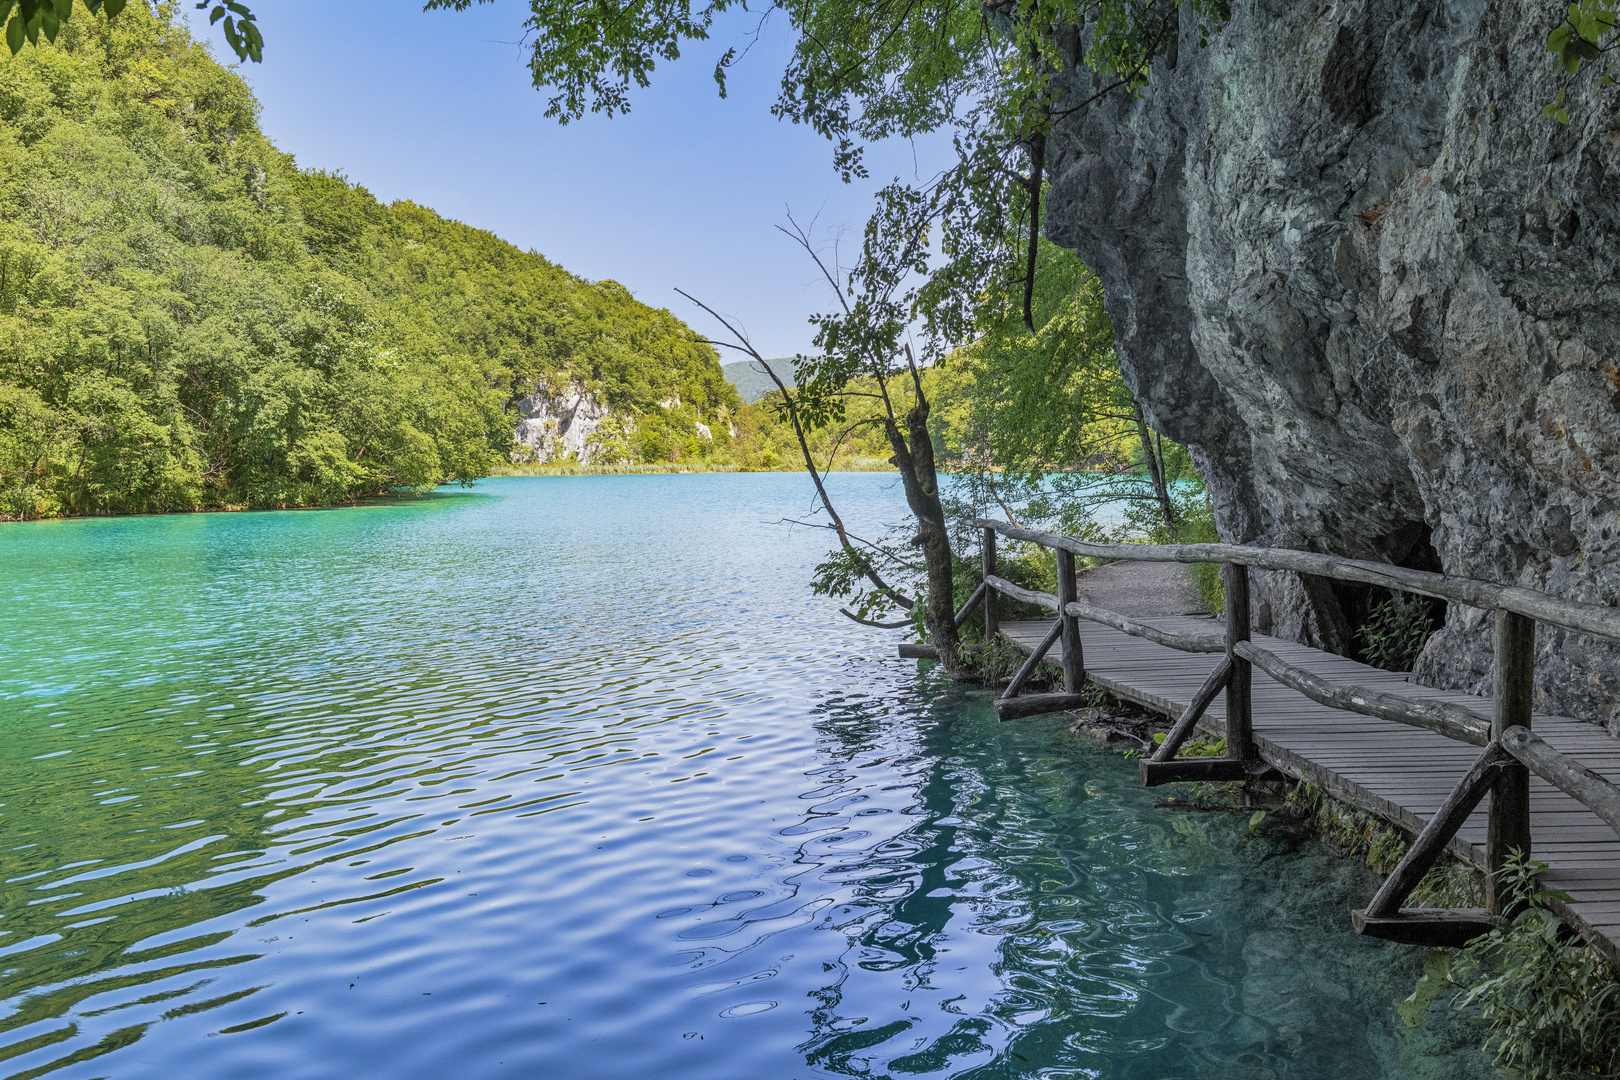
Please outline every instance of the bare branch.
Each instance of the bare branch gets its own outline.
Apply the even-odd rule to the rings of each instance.
[[[986,470],[986,477],[990,493],[996,502],[1007,516],[1007,521],[1016,526],[1017,522],[1009,506],[1002,498],[996,488],[993,472]]]
[[[723,325],[738,343],[737,348],[746,352],[759,364],[780,390],[802,453],[805,465],[815,485],[819,497],[845,550],[861,560],[866,578],[885,596],[900,607],[908,609],[915,606],[915,602],[886,583],[869,561],[861,557],[851,544],[844,524],[833,505],[825,486],[823,473],[817,468],[810,450],[798,409],[798,404],[790,389],[752,345],[747,336],[710,307],[677,287],[678,293],[699,307]]]
[[[833,273],[831,273],[820,256],[806,232],[798,223],[790,212],[786,215],[793,228],[792,232],[777,224],[776,229],[800,244],[810,256],[829,284],[847,316],[852,312],[844,292]]]
[[[845,608],[840,608],[840,613],[860,624],[876,628],[895,629],[909,627],[913,625],[910,619],[884,623],[866,619],[856,615]]]

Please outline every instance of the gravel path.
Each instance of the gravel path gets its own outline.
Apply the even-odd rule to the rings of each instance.
[[[1116,562],[1081,572],[1078,581],[1079,594],[1089,602],[1127,615],[1144,616],[1207,614],[1199,591],[1184,565],[1177,563]]]

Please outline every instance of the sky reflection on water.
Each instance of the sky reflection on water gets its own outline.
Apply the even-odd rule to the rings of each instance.
[[[892,658],[894,636],[854,627],[805,590],[825,536],[779,524],[807,505],[802,477],[767,475],[501,479],[419,502],[351,510],[47,522],[0,526],[0,1006],[0,1073],[12,1077],[693,1077],[1470,1077],[1490,1074],[1456,1021],[1409,1033],[1394,1015],[1422,957],[1351,935],[1346,910],[1370,893],[1372,877],[1277,825],[1250,834],[1244,820],[1157,812],[1127,763],[1078,741],[1056,719],[997,726],[984,691],[960,688]],[[871,523],[904,513],[893,476],[837,476],[847,518]]]

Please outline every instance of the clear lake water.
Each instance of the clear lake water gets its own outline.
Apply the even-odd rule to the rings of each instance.
[[[321,511],[138,517],[0,524],[0,1077],[96,1078],[808,1080],[821,1077],[1442,1079],[1493,1076],[1473,1027],[1440,1006],[1424,1029],[1406,1030],[1394,1010],[1421,968],[1422,951],[1358,938],[1348,924],[1378,879],[1274,817],[1252,832],[1246,815],[1166,813],[1138,783],[1134,764],[1077,736],[1060,717],[997,725],[985,689],[960,686],[893,654],[901,633],[856,627],[806,586],[829,535],[782,522],[810,510],[808,481],[794,474],[498,478],[417,500]],[[842,474],[830,481],[848,519],[868,527],[906,513],[894,475]]]

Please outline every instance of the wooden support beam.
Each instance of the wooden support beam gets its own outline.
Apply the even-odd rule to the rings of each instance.
[[[1132,635],[1185,652],[1217,653],[1225,651],[1224,637],[1215,633],[1199,635],[1164,631],[1110,610],[1077,600],[1066,607],[1069,613],[1085,619],[1115,628]]]
[[[1249,642],[1251,621],[1248,567],[1233,563],[1227,563],[1222,566],[1226,601],[1226,654],[1232,670],[1226,683],[1226,727],[1227,755],[1244,763],[1253,762],[1257,756],[1252,734],[1251,662],[1236,652],[1236,645]]]
[[[939,660],[940,656],[937,647],[931,644],[913,643],[899,643],[898,648],[899,658]]]
[[[1074,556],[1071,552],[1060,549],[1055,552],[1058,582],[1059,623],[1062,628],[1062,665],[1065,692],[1072,695],[1080,693],[1084,680],[1084,661],[1077,617],[1068,608],[1078,600]]]
[[[1061,622],[1055,622],[1041,642],[1030,654],[1001,696],[1001,701],[1017,698],[1024,685],[1061,634]]]
[[[1048,693],[1024,695],[1012,698],[1003,697],[996,700],[994,706],[999,721],[1006,721],[1049,713],[1089,707],[1094,699],[1088,694]]]
[[[977,604],[986,599],[986,595],[993,592],[986,583],[981,582],[963,606],[954,616],[954,623],[958,630],[962,627]]]
[[[1490,725],[1485,719],[1460,706],[1443,702],[1421,702],[1352,685],[1330,683],[1303,668],[1290,664],[1279,657],[1248,642],[1240,642],[1234,647],[1236,654],[1250,661],[1277,681],[1321,704],[1429,730],[1475,746],[1484,746],[1489,742]]]
[[[1352,913],[1352,923],[1357,932],[1368,936],[1410,945],[1459,948],[1492,929],[1491,913],[1486,909],[1402,908],[1398,913],[1380,917],[1370,916],[1361,910]]]
[[[1154,763],[1172,760],[1182,744],[1191,733],[1213,699],[1225,686],[1232,670],[1230,660],[1223,660],[1200,688],[1190,704],[1180,716],[1150,759]]]
[[[1451,839],[1466,821],[1480,801],[1497,782],[1504,766],[1511,758],[1501,745],[1490,743],[1413,842],[1397,866],[1386,879],[1362,914],[1368,918],[1381,919],[1394,916],[1406,899],[1445,850]]]
[[[1267,771],[1231,757],[1202,757],[1198,758],[1180,758],[1162,762],[1147,760],[1140,761],[1140,773],[1143,784],[1150,787],[1175,782],[1221,782],[1251,780],[1252,774]]]
[[[1507,730],[1515,726],[1530,729],[1534,682],[1535,620],[1513,613],[1499,610],[1496,614],[1493,683],[1492,741],[1503,742]],[[1504,900],[1497,887],[1497,876],[1511,853],[1516,850],[1529,858],[1531,849],[1528,767],[1516,760],[1502,770],[1491,793],[1486,848],[1488,902],[1493,912],[1504,913]]]
[[[1516,725],[1507,729],[1503,736],[1503,747],[1532,771],[1573,797],[1592,810],[1620,835],[1620,788],[1567,755],[1555,749],[1528,729]]]
[[[997,532],[993,529],[986,527],[983,531],[982,570],[986,585],[997,572]],[[999,632],[998,592],[993,588],[989,588],[984,598],[984,617],[985,641],[994,642]]]

